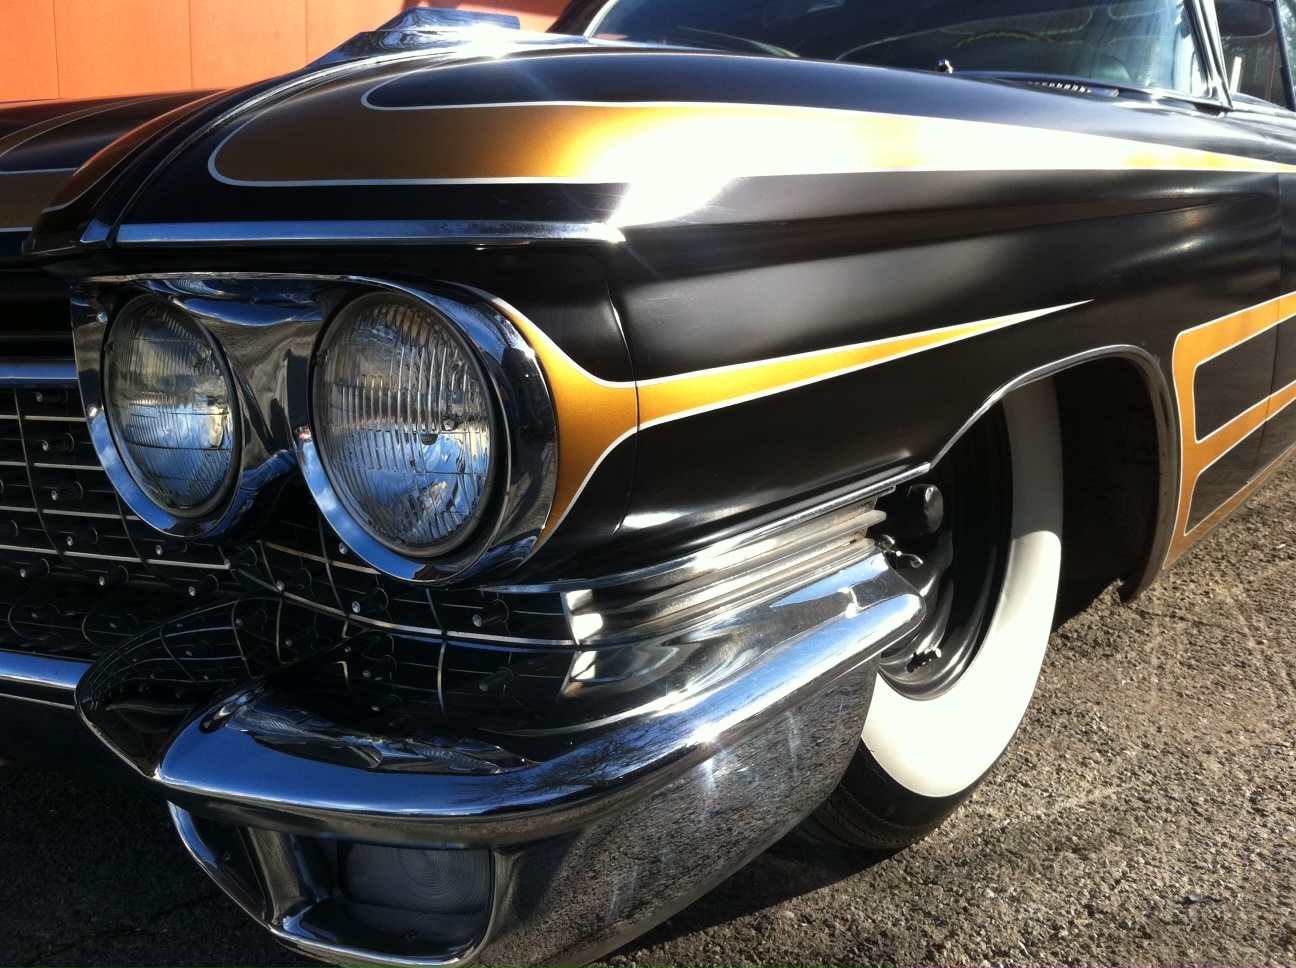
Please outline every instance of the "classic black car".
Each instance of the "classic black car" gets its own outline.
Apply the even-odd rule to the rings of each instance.
[[[549,35],[516,33],[504,18],[417,9],[291,75],[230,92],[5,107],[0,124],[0,757],[136,778],[165,798],[187,850],[235,901],[291,947],[342,964],[567,963],[597,956],[676,911],[791,829],[838,848],[899,847],[925,835],[967,797],[1007,746],[1032,694],[1055,609],[1117,582],[1132,597],[1245,499],[1296,446],[1296,129],[1291,71],[1296,4],[1278,0],[577,0]]]

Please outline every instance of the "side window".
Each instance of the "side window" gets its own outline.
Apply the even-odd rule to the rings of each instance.
[[[1284,108],[1292,109],[1285,68],[1286,60],[1277,21],[1277,11],[1274,0],[1216,0],[1216,10],[1223,47],[1225,72],[1230,91],[1234,94],[1259,99]]]

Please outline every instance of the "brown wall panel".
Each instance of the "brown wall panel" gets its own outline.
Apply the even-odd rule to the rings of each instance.
[[[307,63],[307,17],[306,0],[190,0],[192,83],[195,88],[224,88],[294,70]]]
[[[54,0],[59,97],[86,97],[108,94],[131,94],[184,90],[192,88],[190,53],[190,10],[186,0]]]
[[[51,98],[59,96],[54,25],[54,0],[0,0],[0,100]]]
[[[375,28],[405,8],[418,5],[516,14],[526,29],[544,30],[564,7],[564,0],[501,0],[497,2],[402,0],[0,0],[0,100],[100,96],[236,86],[293,70],[322,55],[359,32]]]
[[[517,15],[522,22],[522,28],[543,31],[549,27],[565,6],[565,2],[556,3],[551,0],[509,0],[509,2],[496,4],[497,12]]]
[[[391,19],[405,7],[403,0],[307,0],[307,62],[322,56],[356,34],[373,28]]]

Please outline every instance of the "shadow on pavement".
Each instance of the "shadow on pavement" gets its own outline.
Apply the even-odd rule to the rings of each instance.
[[[804,840],[793,833],[785,837],[717,887],[663,923],[608,956],[633,954],[750,915],[850,878],[894,856],[895,851],[852,851],[822,847]]]

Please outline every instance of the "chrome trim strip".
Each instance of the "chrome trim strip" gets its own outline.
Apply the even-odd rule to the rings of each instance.
[[[50,548],[39,549],[20,545],[0,544],[0,551],[11,551],[42,556],[54,556],[58,553]],[[32,509],[24,509],[32,513],[39,513]]]
[[[544,584],[503,584],[491,587],[495,592],[524,594],[592,590],[662,579],[661,584],[685,580],[710,573],[748,548],[779,538],[822,517],[888,493],[905,483],[929,473],[932,463],[924,463],[796,508],[783,509],[774,520],[731,537],[716,541],[701,551],[659,564],[594,580],[576,580]]]
[[[295,221],[182,223],[143,223],[122,225],[118,230],[117,243],[122,246],[229,245],[362,243],[376,244],[487,244],[518,245],[536,242],[593,242],[620,244],[626,239],[616,227],[603,223],[409,220],[392,221]]]
[[[75,364],[69,361],[39,359],[27,361],[10,361],[0,365],[0,386],[30,386],[73,385],[77,384],[77,373]]]
[[[0,512],[9,513],[37,513],[45,515],[61,517],[73,517],[99,520],[118,521],[123,520],[123,515],[100,512],[92,512],[45,508],[38,509],[31,506],[16,506],[0,505]],[[137,516],[125,515],[124,519],[133,522],[141,521]]]
[[[483,633],[472,633],[464,631],[451,631],[435,627],[402,625],[351,612],[287,591],[280,592],[276,586],[255,576],[244,574],[246,579],[260,585],[272,594],[280,594],[285,600],[354,625],[433,639],[441,637],[448,642],[463,641],[485,648],[492,647],[510,651],[519,651],[520,646],[532,646],[545,651],[557,651],[577,648],[577,643],[569,640],[524,638],[513,636],[494,636]]]
[[[67,706],[73,705],[75,689],[91,664],[85,661],[13,652],[0,649],[0,695],[10,695]]]

